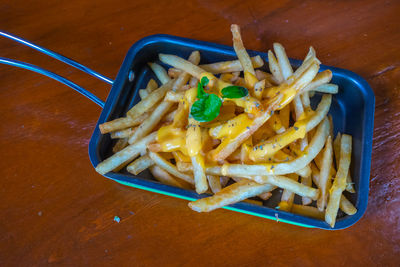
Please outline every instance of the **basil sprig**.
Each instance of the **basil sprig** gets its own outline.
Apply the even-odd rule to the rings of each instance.
[[[229,98],[231,99],[240,98],[244,97],[248,95],[248,91],[246,88],[239,86],[228,86],[224,88],[223,88],[221,92],[223,98]]]
[[[214,94],[209,94],[204,91],[204,87],[209,83],[209,79],[204,76],[198,84],[197,91],[197,96],[198,100],[193,103],[190,114],[196,120],[200,122],[208,122],[213,120],[219,115],[222,104],[222,100],[218,96]],[[222,98],[240,98],[248,95],[248,91],[246,88],[238,86],[229,86],[222,89]]]

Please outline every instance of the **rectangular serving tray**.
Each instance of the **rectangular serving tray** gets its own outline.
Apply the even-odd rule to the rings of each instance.
[[[347,215],[340,211],[334,228],[330,227],[326,222],[319,220],[279,210],[275,208],[279,202],[280,195],[277,191],[270,200],[264,201],[264,206],[241,202],[225,207],[227,209],[300,226],[334,230],[349,227],[360,219],[366,210],[368,199],[371,158],[375,98],[372,90],[365,80],[353,72],[342,69],[321,65],[320,71],[330,69],[333,73],[332,83],[339,85],[339,93],[333,96],[332,104],[329,112],[333,118],[335,135],[339,132],[353,135],[353,150],[351,168],[351,173],[356,190],[355,194],[344,193],[357,208],[357,213],[351,216]],[[129,109],[140,100],[138,90],[145,87],[150,78],[156,78],[146,63],[150,62],[159,62],[158,57],[159,53],[175,54],[186,59],[194,49],[200,51],[202,64],[220,61],[238,59],[232,47],[213,43],[160,34],[143,38],[134,44],[128,52],[110,92],[89,144],[89,156],[94,167],[112,154],[111,150],[115,141],[111,139],[109,134],[101,135],[99,128],[99,124],[124,116]],[[207,196],[206,194],[198,195],[195,191],[178,188],[162,184],[155,180],[147,170],[136,176],[122,170],[120,173],[110,172],[104,176],[123,184],[129,186],[188,200],[193,200]],[[260,55],[267,62],[268,58],[266,53],[252,51],[248,51],[250,56]],[[316,94],[311,100],[314,109],[319,100],[320,95]],[[290,60],[291,64],[297,68],[302,62],[298,60]],[[130,82],[129,76],[133,73],[135,78]],[[295,203],[300,203],[300,198],[296,196]],[[265,65],[262,69],[266,69]]]

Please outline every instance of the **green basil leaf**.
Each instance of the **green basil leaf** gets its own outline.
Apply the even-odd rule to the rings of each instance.
[[[206,122],[211,121],[216,118],[219,114],[222,103],[221,99],[216,95],[214,94],[210,94],[205,97],[194,102],[191,108],[191,112],[190,113],[194,119],[200,122]]]
[[[197,89],[197,98],[202,99],[206,94],[201,83],[199,81]]]
[[[223,98],[241,98],[248,95],[248,91],[245,87],[237,86],[228,86],[224,88],[223,88],[221,92]]]
[[[201,78],[201,81],[200,81],[203,87],[208,85],[209,81],[209,79],[208,78],[204,76],[204,77]]]
[[[197,93],[197,98],[201,99],[207,96],[208,95],[204,90],[204,86],[205,86],[209,83],[209,79],[207,77],[203,77],[199,83],[198,82]]]

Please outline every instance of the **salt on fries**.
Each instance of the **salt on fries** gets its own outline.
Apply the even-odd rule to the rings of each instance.
[[[273,43],[273,51],[268,51],[268,66],[271,74],[257,68],[265,66],[261,56],[250,57],[244,46],[239,26],[232,24],[233,47],[239,59],[200,65],[200,52],[194,50],[187,60],[175,55],[159,54],[159,60],[170,67],[167,71],[159,64],[152,62],[147,63],[161,84],[159,88],[155,80],[150,80],[145,89],[139,90],[141,101],[130,109],[124,117],[101,124],[100,131],[104,134],[110,133],[112,138],[118,140],[113,148],[114,154],[99,164],[95,169],[101,174],[120,170],[126,166],[127,171],[136,175],[148,168],[157,181],[173,186],[189,189],[195,189],[197,193],[208,193],[213,195],[189,203],[190,208],[199,212],[206,212],[242,201],[255,202],[268,201],[272,194],[280,194],[276,188],[283,189],[278,209],[325,221],[333,228],[340,208],[345,214],[352,215],[358,211],[344,194],[355,193],[350,174],[351,149],[352,143],[351,136],[339,133],[337,137],[332,136],[333,127],[327,116],[332,100],[331,94],[338,93],[338,86],[330,83],[333,73],[329,70],[319,72],[320,62],[311,46],[300,68],[293,70],[282,44]],[[311,107],[310,98],[316,91],[323,96],[314,111]],[[294,203],[294,195],[302,196],[302,204]]]

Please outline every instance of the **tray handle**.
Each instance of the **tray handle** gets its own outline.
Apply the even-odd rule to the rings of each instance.
[[[114,81],[111,79],[73,60],[48,49],[44,48],[24,39],[6,32],[0,30],[0,36],[2,36],[27,46],[47,55],[65,63],[80,70],[105,82],[112,85]],[[0,57],[0,63],[17,67],[29,70],[47,76],[64,84],[72,88],[83,95],[91,100],[103,108],[104,106],[104,102],[96,96],[90,92],[69,80],[52,72],[31,64],[11,59],[5,58]]]

